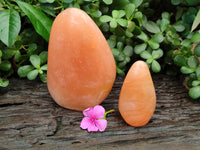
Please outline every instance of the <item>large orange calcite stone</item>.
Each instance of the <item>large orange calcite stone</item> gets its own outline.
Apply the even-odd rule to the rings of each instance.
[[[83,110],[101,103],[107,96],[111,90],[116,76],[116,68],[115,61],[110,48],[105,38],[98,27],[88,15],[83,11],[79,9],[75,8],[68,8],[60,13],[56,18],[53,23],[50,35],[48,51],[48,62],[47,81],[48,89],[55,102],[61,106],[70,109],[82,111]]]
[[[139,127],[139,126],[143,126],[147,124],[151,118],[154,112],[156,105],[156,95],[154,86],[149,69],[147,65],[144,61],[136,61],[132,66],[128,72],[120,92],[119,103],[119,110],[125,122],[132,126]]]

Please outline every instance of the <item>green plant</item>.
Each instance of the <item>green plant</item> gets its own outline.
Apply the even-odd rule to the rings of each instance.
[[[18,75],[21,77],[26,77],[30,80],[35,80],[39,73],[39,75],[41,80],[46,83],[46,72],[43,71],[47,71],[47,64],[45,64],[47,61],[47,53],[48,52],[44,51],[39,54],[41,55],[35,55],[37,54],[31,55],[29,60],[31,63],[31,65],[25,65],[18,68]]]
[[[15,74],[21,77],[26,77],[31,80],[35,79],[38,75],[42,81],[46,83],[47,57],[48,40],[52,23],[59,12],[69,7],[76,7],[82,9],[87,12],[99,27],[105,36],[112,51],[117,65],[117,73],[120,75],[125,75],[131,64],[139,59],[145,60],[150,69],[155,73],[163,71],[163,72],[177,74],[183,74],[189,77],[188,83],[189,91],[189,95],[193,98],[200,98],[199,93],[199,61],[197,61],[200,54],[200,47],[199,43],[191,52],[192,47],[200,41],[200,32],[199,27],[200,19],[199,0],[164,0],[164,2],[160,0],[71,0],[34,0],[30,1],[10,0],[2,0],[0,3],[0,61],[0,86],[5,87],[10,82],[6,79]],[[162,2],[166,5],[155,11],[155,7]],[[157,15],[156,11],[159,11],[161,15]]]

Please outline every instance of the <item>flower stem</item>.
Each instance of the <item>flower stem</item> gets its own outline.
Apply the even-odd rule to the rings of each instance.
[[[105,111],[104,118],[102,119],[106,119],[106,115],[109,113],[111,113],[115,111],[113,108],[112,110],[110,110],[106,112]]]

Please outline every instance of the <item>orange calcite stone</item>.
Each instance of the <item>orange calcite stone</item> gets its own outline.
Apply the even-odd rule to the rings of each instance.
[[[143,126],[147,124],[151,118],[154,112],[156,105],[156,95],[154,86],[149,69],[146,63],[142,61],[136,61],[132,66],[127,74],[120,92],[119,103],[119,110],[125,122],[132,126],[139,127],[139,126]]]
[[[52,26],[49,42],[48,55],[48,62],[47,81],[48,89],[55,102],[61,106],[70,109],[82,111],[83,110],[101,103],[107,96],[111,90],[116,76],[116,68],[115,61],[109,46],[105,38],[98,27],[88,15],[83,11],[79,9],[75,8],[68,8],[59,14],[56,18]]]

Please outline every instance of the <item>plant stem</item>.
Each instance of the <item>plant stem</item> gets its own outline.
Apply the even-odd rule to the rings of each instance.
[[[109,113],[111,113],[115,111],[113,108],[112,110],[110,110],[106,112],[105,111],[104,118],[102,119],[106,119],[106,115]]]

